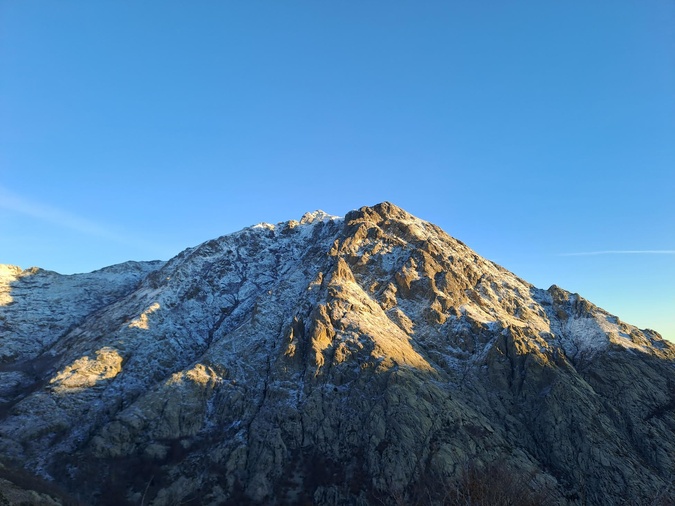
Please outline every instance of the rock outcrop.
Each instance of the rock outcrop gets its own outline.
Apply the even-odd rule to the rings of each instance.
[[[521,504],[650,504],[675,497],[675,347],[655,332],[630,326],[578,296],[556,287],[540,290],[477,254],[436,227],[387,202],[348,213],[343,219],[317,212],[279,225],[261,224],[187,250],[165,263],[128,263],[77,277],[6,267],[0,273],[0,451],[9,465],[21,466],[62,486],[86,504],[130,504],[442,504],[496,492]]]

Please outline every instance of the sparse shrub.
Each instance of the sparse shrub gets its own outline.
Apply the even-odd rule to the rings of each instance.
[[[652,502],[652,506],[675,506],[675,479],[671,479],[671,481],[665,485],[662,489],[658,491]]]
[[[400,497],[391,497],[391,504],[400,504],[404,503],[417,506],[437,505],[452,506],[544,506],[552,502],[552,492],[546,488],[537,491],[533,487],[534,473],[526,473],[517,470],[502,461],[485,466],[481,466],[471,463],[466,465],[459,479],[439,476],[434,473],[428,473],[422,476],[415,487],[407,495],[407,499],[402,502]]]

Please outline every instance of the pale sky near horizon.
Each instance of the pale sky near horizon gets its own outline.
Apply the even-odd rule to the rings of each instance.
[[[84,272],[127,260],[167,259],[185,248],[258,222],[297,219],[306,211],[321,209],[336,215],[387,200],[439,226],[480,253],[543,289],[553,284],[578,293],[630,323],[655,329],[675,341],[675,3],[669,0],[631,1],[497,1],[237,2],[0,0],[0,263],[40,267],[64,273]]]

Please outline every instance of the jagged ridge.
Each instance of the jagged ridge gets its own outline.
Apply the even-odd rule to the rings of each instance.
[[[637,503],[663,496],[675,471],[673,439],[675,394],[674,347],[653,331],[641,331],[559,287],[540,290],[477,254],[433,225],[416,218],[388,202],[350,212],[342,220],[319,211],[279,225],[261,224],[187,250],[166,263],[121,265],[107,281],[108,293],[89,289],[99,271],[58,293],[68,293],[58,311],[52,309],[54,288],[66,281],[56,274],[36,285],[32,280],[42,274],[11,270],[4,295],[14,301],[1,307],[4,408],[0,425],[0,449],[17,462],[101,502],[169,504],[190,499],[206,504],[279,503],[350,504],[413,499],[431,478],[451,488],[468,466],[502,465],[527,478],[527,488],[547,491],[550,502],[612,504],[627,497]],[[26,344],[34,326],[54,312],[68,318],[31,345]]]

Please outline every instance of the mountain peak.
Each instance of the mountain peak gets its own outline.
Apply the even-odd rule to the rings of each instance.
[[[533,497],[535,486],[560,506],[590,500],[598,504],[653,503],[675,473],[675,347],[656,334],[627,324],[580,297],[555,286],[542,291],[482,257],[429,222],[417,218],[388,201],[349,212],[343,221],[320,210],[281,224],[251,227],[186,250],[166,263],[128,263],[87,274],[20,276],[16,268],[0,268],[0,454],[74,492],[116,504],[169,504],[199,499],[208,504],[362,504],[438,502],[484,486],[499,488],[493,469],[507,470],[501,492],[513,494],[512,481]]]
[[[300,221],[300,224],[310,224],[319,221],[323,221],[339,219],[339,217],[331,215],[321,210],[317,210],[313,212],[308,212],[303,215]]]
[[[351,211],[345,216],[345,220],[349,221],[357,219],[367,219],[375,221],[379,221],[387,219],[409,219],[414,218],[413,216],[401,208],[389,202],[385,201],[372,206],[364,206],[356,210]]]

